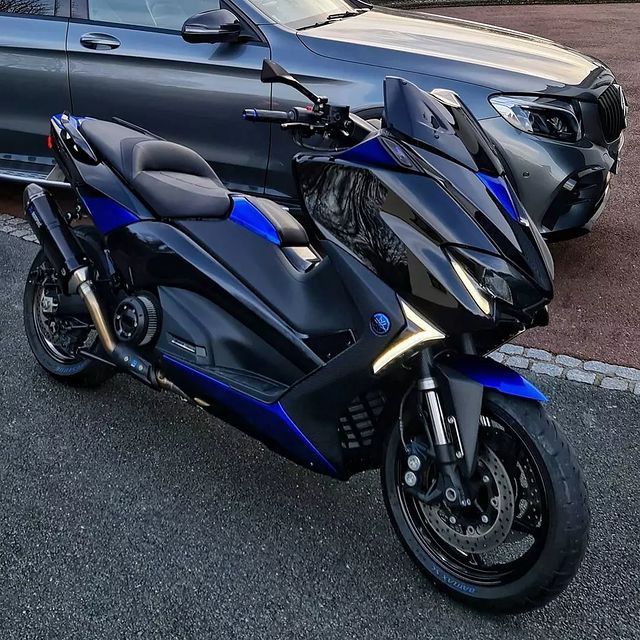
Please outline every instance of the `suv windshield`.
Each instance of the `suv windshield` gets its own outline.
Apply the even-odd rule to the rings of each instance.
[[[356,8],[353,4],[343,0],[250,0],[252,4],[268,16],[278,22],[294,28],[302,28],[326,21],[328,16],[353,12]]]

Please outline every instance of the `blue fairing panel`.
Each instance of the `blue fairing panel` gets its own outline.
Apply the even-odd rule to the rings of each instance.
[[[367,166],[380,166],[398,169],[398,164],[391,156],[381,143],[379,137],[376,136],[368,139],[356,146],[340,154],[338,157],[343,160]]]
[[[169,356],[165,355],[163,359],[168,368],[174,373],[176,381],[184,385],[185,391],[190,388],[200,389],[198,392],[228,408],[250,426],[257,437],[262,436],[265,440],[276,444],[293,459],[314,469],[332,476],[337,476],[337,471],[324,457],[294,423],[279,402],[270,404],[264,403],[244,393],[237,391],[226,384]]]
[[[512,197],[506,184],[503,178],[490,176],[479,172],[477,175],[480,180],[486,187],[492,195],[500,204],[512,219],[519,222],[520,218]]]
[[[97,229],[104,235],[105,235],[117,229],[139,221],[137,216],[114,201],[104,196],[81,196],[84,205],[88,211]]]
[[[231,213],[229,219],[235,223],[264,238],[273,244],[280,245],[280,239],[276,230],[273,225],[261,211],[248,200],[242,197],[235,197],[234,195],[233,200],[234,205]]]
[[[515,371],[488,358],[483,358],[467,356],[462,356],[446,364],[448,364],[472,380],[481,384],[486,388],[494,389],[506,395],[510,395],[546,403],[547,398],[532,384]]]

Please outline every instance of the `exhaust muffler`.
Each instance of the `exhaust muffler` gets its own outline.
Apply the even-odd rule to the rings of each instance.
[[[98,299],[92,279],[89,261],[78,240],[63,218],[58,207],[50,193],[38,185],[31,184],[24,191],[24,209],[31,227],[56,274],[64,292],[70,296],[79,295],[86,307],[104,349],[116,366],[156,389],[163,389],[179,395],[184,399],[191,400],[186,394],[128,346],[116,342],[109,323]]]
[[[65,292],[71,294],[68,287],[73,274],[80,269],[87,266],[88,261],[77,239],[63,219],[58,207],[50,193],[37,185],[31,184],[25,188],[24,197],[24,210],[31,227],[48,259],[54,269]]]
[[[80,244],[69,227],[63,219],[58,207],[50,193],[38,185],[30,184],[24,191],[24,209],[29,222],[47,258],[55,271],[64,292],[69,296],[79,295],[87,308],[105,351],[111,356],[116,350],[117,345],[107,320],[98,301],[92,281],[88,260]]]

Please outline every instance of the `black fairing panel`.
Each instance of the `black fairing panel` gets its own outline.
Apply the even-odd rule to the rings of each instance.
[[[183,289],[196,293],[211,301],[249,327],[283,355],[294,366],[305,372],[310,372],[322,364],[322,360],[305,345],[302,337],[272,312],[270,308],[225,267],[181,231],[170,225],[159,222],[140,222],[128,226],[111,233],[107,239],[107,246],[119,271],[132,289],[155,289],[162,286]]]
[[[372,365],[375,360],[397,337],[404,328],[406,323],[395,292],[357,259],[330,241],[323,241],[321,245],[323,250],[330,258],[351,294],[358,311],[358,320],[355,328],[359,336],[358,341],[315,372],[300,382],[282,397],[281,404],[294,422],[305,425],[305,434],[344,477],[360,469],[348,467],[348,451],[341,440],[339,431],[340,419],[346,412],[354,399],[382,387],[390,394],[389,402],[393,403],[394,391],[401,382],[402,374],[397,372],[382,377],[373,375]],[[373,315],[380,312],[385,313],[390,319],[390,332],[383,336],[376,335],[370,328],[370,322]],[[397,406],[390,408],[390,415],[397,415]],[[391,427],[390,423],[379,427]]]
[[[307,210],[328,237],[334,239],[351,252],[402,297],[416,305],[438,326],[448,327],[463,326],[460,322],[463,312],[469,313],[464,326],[467,331],[492,327],[491,321],[476,312],[474,303],[458,279],[451,277],[451,266],[441,246],[446,242],[447,220],[442,220],[436,212],[443,211],[442,216],[465,215],[459,207],[452,212],[452,203],[435,182],[421,176],[422,193],[415,196],[421,202],[431,202],[433,207],[432,216],[418,215],[406,200],[407,195],[399,196],[384,181],[373,171],[341,164],[308,161],[299,166],[301,190]],[[472,235],[473,225],[459,225],[458,240],[465,243],[482,240],[484,236],[479,229]],[[460,300],[467,301],[466,310]]]
[[[548,247],[534,224],[522,224],[504,213],[489,194],[486,188],[474,173],[451,161],[420,149],[415,150],[438,174],[448,177],[441,191],[446,198],[453,196],[454,204],[458,202],[458,209],[442,200],[434,207],[431,200],[426,198],[421,184],[425,182],[424,176],[412,175],[389,177],[393,182],[393,187],[408,202],[422,212],[425,205],[418,203],[429,202],[428,211],[438,211],[438,217],[430,216],[429,221],[441,221],[444,231],[443,236],[449,244],[469,247],[504,256],[532,279],[544,294],[552,295],[553,262]],[[463,212],[476,224],[470,225],[468,220],[459,217],[459,212]],[[518,208],[522,206],[514,196],[514,203]],[[464,238],[460,232],[465,229]]]
[[[161,337],[157,346],[160,351],[204,370],[213,369],[244,372],[263,377],[289,387],[304,376],[304,371],[297,367],[253,330],[240,322],[232,315],[202,296],[187,290],[160,286],[158,293],[162,309],[162,322]]]
[[[449,336],[476,333],[478,350],[485,352],[514,336],[524,328],[538,322],[537,314],[551,298],[551,281],[532,229],[510,218],[501,210],[474,173],[457,163],[429,154],[435,165],[424,164],[424,173],[368,167],[342,160],[338,157],[298,156],[294,165],[307,215],[321,228],[321,232],[348,250]],[[495,314],[489,317],[481,311],[455,272],[447,252],[450,247],[469,247],[510,260],[525,272],[522,285],[530,288],[537,303],[532,310],[514,309],[498,301]],[[455,179],[458,188],[442,176],[445,171]]]
[[[330,258],[326,256],[322,262],[307,273],[303,273],[294,268],[279,246],[272,243],[230,220],[216,221],[202,221],[193,220],[181,222],[179,226],[235,275],[289,325],[302,334],[313,336],[332,334],[340,331],[353,329],[356,322],[357,312]]]

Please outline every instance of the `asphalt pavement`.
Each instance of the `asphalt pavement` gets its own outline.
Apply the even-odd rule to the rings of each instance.
[[[577,450],[590,488],[593,518],[592,542],[582,571],[567,593],[544,610],[517,617],[488,617],[466,609],[435,591],[413,566],[394,537],[383,506],[377,473],[364,474],[345,484],[301,470],[228,427],[166,395],[157,394],[121,376],[94,391],[71,390],[51,380],[36,365],[22,332],[22,287],[37,247],[0,233],[0,571],[0,636],[1,640],[151,638],[369,639],[404,638],[474,640],[640,639],[640,570],[638,558],[638,460],[640,456],[640,398],[549,378],[535,379],[551,399],[550,409]]]

